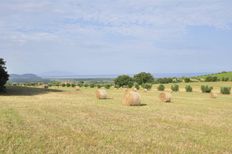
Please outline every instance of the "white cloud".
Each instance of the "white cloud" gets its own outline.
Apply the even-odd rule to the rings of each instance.
[[[191,26],[207,26],[219,29],[231,29],[232,13],[231,6],[232,2],[228,0],[158,0],[101,0],[94,1],[92,0],[31,0],[9,0],[0,3],[0,33],[4,33],[9,39],[19,39],[19,42],[26,42],[32,40],[36,41],[40,40],[49,40],[53,39],[58,41],[70,39],[70,41],[75,41],[75,38],[84,43],[89,40],[98,40],[99,43],[104,42],[105,37],[110,33],[124,36],[128,36],[135,39],[150,41],[164,39],[175,39],[180,37],[185,31],[186,27]]]

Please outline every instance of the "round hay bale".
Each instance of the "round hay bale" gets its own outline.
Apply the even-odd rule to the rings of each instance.
[[[163,92],[161,93],[160,93],[159,97],[162,102],[171,102],[172,95],[170,94],[172,93]]]
[[[97,99],[107,99],[107,91],[104,89],[97,89],[96,94]]]
[[[139,90],[137,88],[133,88],[133,91],[136,92]]]
[[[123,103],[124,105],[133,106],[137,106],[141,105],[141,97],[139,93],[134,91],[129,91],[127,92],[126,92],[123,98]]]
[[[211,92],[210,95],[211,98],[217,98],[217,94],[213,92]]]
[[[148,92],[148,90],[146,89],[144,89],[144,92]]]
[[[80,91],[80,87],[78,86],[77,85],[75,89],[77,90],[75,91]]]

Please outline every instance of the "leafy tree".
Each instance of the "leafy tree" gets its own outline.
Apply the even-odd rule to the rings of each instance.
[[[152,84],[146,83],[142,85],[143,88],[149,90],[152,88]]]
[[[116,85],[120,87],[132,87],[134,84],[133,78],[129,77],[131,76],[125,75],[120,75],[122,76],[118,76],[114,81],[115,85]]]
[[[148,83],[153,83],[154,81],[154,76],[153,78],[152,74],[144,72],[142,72],[133,76],[135,77],[134,78],[135,82],[136,82],[140,85],[142,85]]]
[[[9,78],[9,76],[6,70],[5,62],[1,57],[0,60],[0,92],[5,90],[5,86],[4,86],[8,80]]]

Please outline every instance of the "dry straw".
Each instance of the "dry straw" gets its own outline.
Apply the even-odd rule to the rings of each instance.
[[[124,105],[133,106],[137,106],[141,105],[141,97],[139,93],[134,91],[130,91],[128,89],[125,93],[124,97],[123,98],[123,103]]]
[[[210,95],[211,98],[217,98],[217,94],[213,92],[211,92]]]
[[[107,99],[107,91],[104,89],[97,89],[96,94],[97,99]]]
[[[77,90],[75,91],[80,91],[80,87],[78,86],[77,85],[75,89]]]
[[[159,97],[162,102],[171,102],[172,95],[170,94],[172,93],[163,92],[161,93],[160,93]]]

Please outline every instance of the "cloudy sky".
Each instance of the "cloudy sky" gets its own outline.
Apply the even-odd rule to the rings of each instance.
[[[0,56],[6,59],[9,73],[39,73],[56,71],[63,72],[68,72],[81,75],[93,74],[129,74],[144,71],[155,73],[175,73],[204,72],[232,71],[232,0],[0,0]]]

